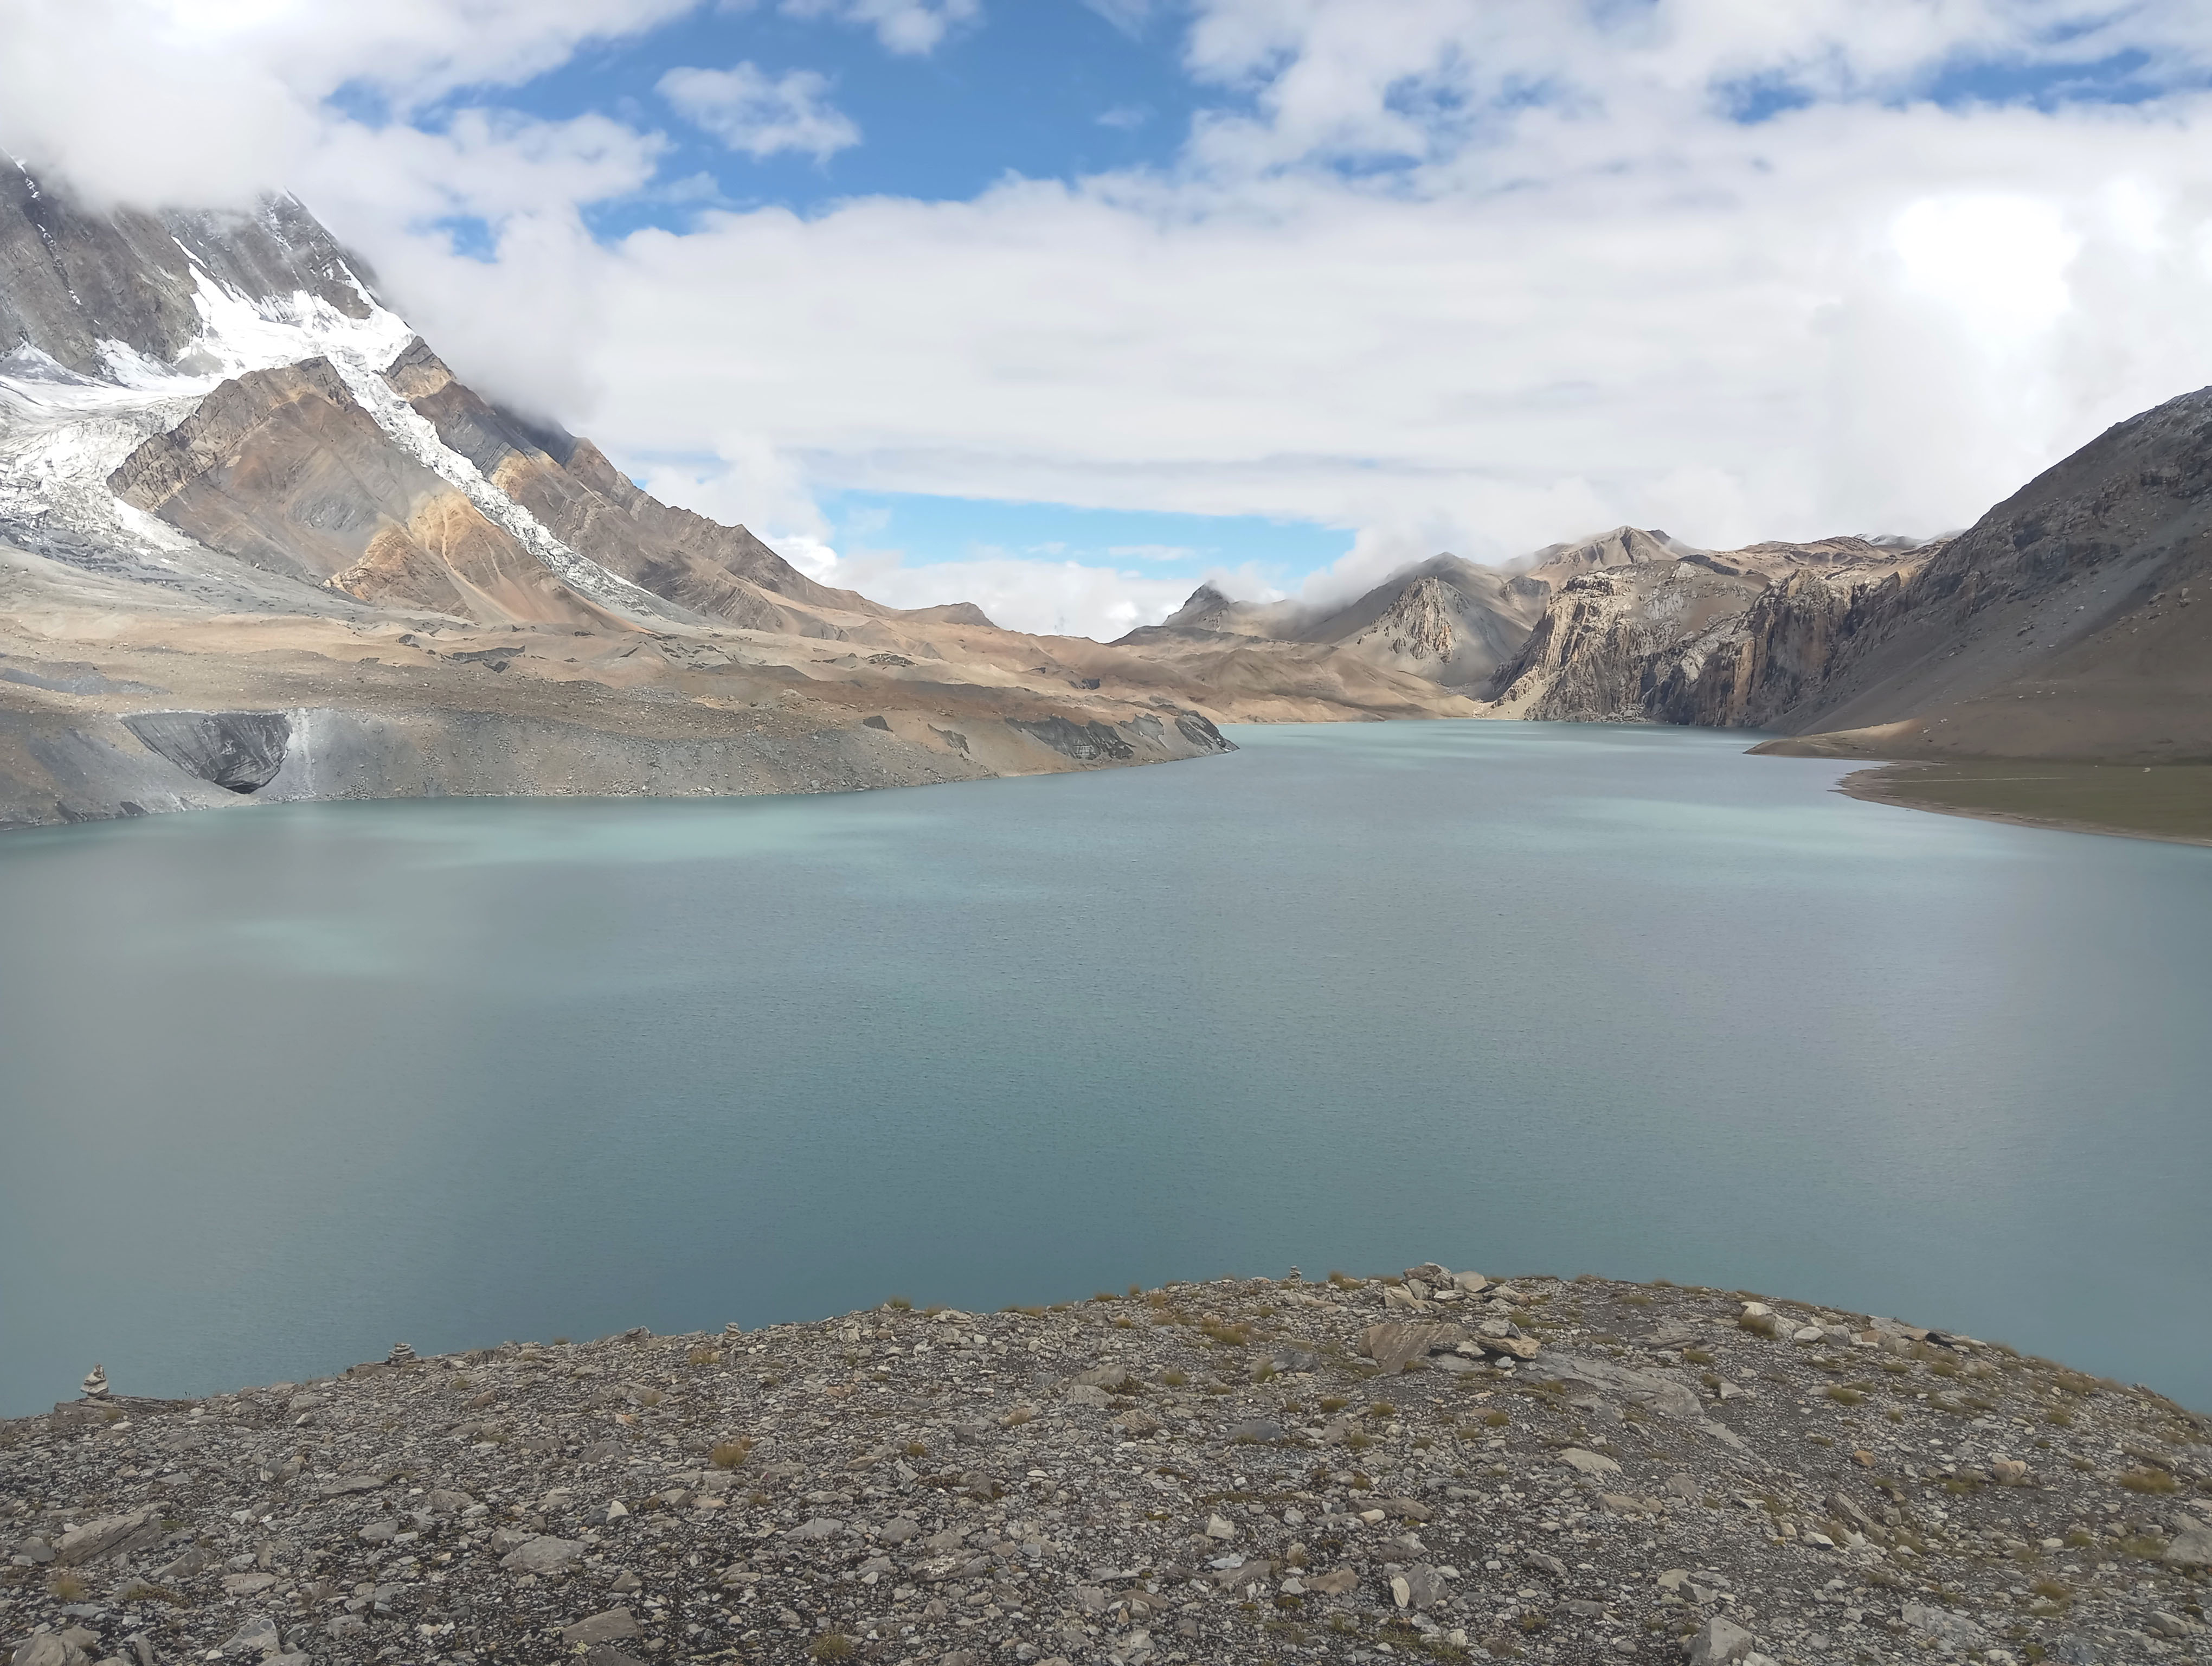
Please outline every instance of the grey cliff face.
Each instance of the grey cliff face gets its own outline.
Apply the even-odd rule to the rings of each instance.
[[[276,778],[283,767],[291,737],[291,724],[285,714],[271,712],[145,712],[125,716],[124,725],[149,749],[191,775],[241,795],[257,792]]]
[[[17,166],[0,158],[0,358],[26,346],[81,375],[100,376],[108,370],[101,343],[118,343],[167,366],[179,363],[200,331],[194,264],[240,294],[262,301],[306,291],[352,318],[367,316],[368,273],[293,198],[271,199],[253,213],[121,210],[92,213]]]

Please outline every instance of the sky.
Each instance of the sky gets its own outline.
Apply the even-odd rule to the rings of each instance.
[[[95,202],[220,205],[290,189],[374,264],[381,292],[481,391],[591,436],[656,494],[756,530],[809,572],[903,606],[971,599],[1010,626],[1109,637],[1165,616],[1203,579],[1241,595],[1336,598],[1443,550],[1490,562],[1629,521],[1709,547],[1850,532],[1929,535],[1962,526],[2117,419],[2212,380],[2212,10],[2197,0],[0,0],[0,145]]]

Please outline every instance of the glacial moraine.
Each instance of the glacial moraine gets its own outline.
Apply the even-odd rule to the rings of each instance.
[[[2160,1397],[1965,1336],[1745,1293],[1532,1275],[1498,1281],[1431,1264],[1379,1280],[1221,1280],[985,1315],[907,1304],[754,1332],[528,1344],[356,1366],[334,1377],[174,1402],[131,1400],[127,1382],[0,1428],[0,1638],[18,1666],[228,1658],[276,1662],[879,1661],[912,1666],[1393,1659],[1782,1663],[2212,1659],[2202,1609],[2212,1547],[2212,1423]]]

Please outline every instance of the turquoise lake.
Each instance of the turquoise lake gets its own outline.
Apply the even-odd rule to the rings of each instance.
[[[0,836],[0,1414],[43,1409],[100,1359],[121,1394],[182,1395],[323,1374],[387,1352],[818,1317],[902,1296],[980,1309],[1224,1274],[1393,1270],[1427,1258],[1490,1274],[1589,1272],[1754,1290],[1961,1330],[2212,1407],[2212,850],[2014,828],[1858,803],[1834,793],[1835,764],[1743,757],[1744,736],[1656,729],[1443,722],[1234,729],[1235,756],[1146,769],[844,796],[708,801],[442,801],[252,808]]]

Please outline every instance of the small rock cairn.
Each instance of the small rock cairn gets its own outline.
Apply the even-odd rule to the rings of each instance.
[[[395,1343],[387,1358],[386,1364],[394,1366],[401,1366],[416,1363],[416,1355],[410,1345],[404,1341]]]
[[[96,1364],[82,1380],[82,1389],[84,1399],[98,1402],[106,1402],[111,1396],[110,1384],[102,1364]]]

